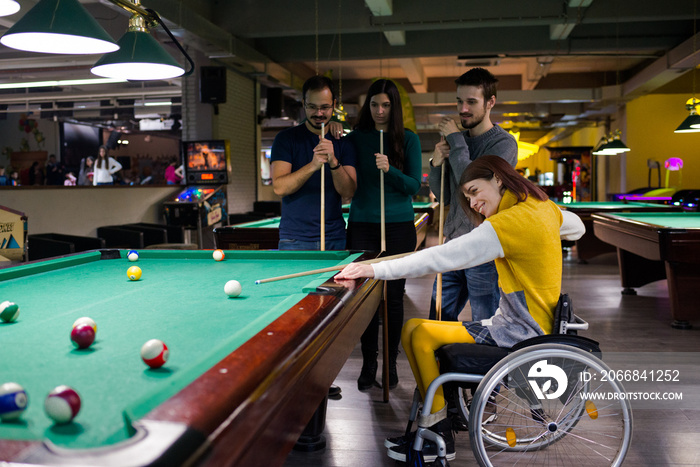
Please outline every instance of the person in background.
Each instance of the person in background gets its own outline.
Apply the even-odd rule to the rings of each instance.
[[[112,157],[109,157],[106,146],[101,145],[98,152],[98,156],[95,161],[94,168],[93,185],[97,186],[102,185],[114,185],[114,174],[122,169],[122,165]]]
[[[517,143],[513,136],[491,121],[490,113],[496,102],[496,89],[498,81],[488,70],[481,68],[472,68],[455,80],[457,87],[457,105],[462,127],[466,130],[461,133],[453,119],[445,118],[439,124],[440,133],[444,138],[436,144],[430,163],[429,184],[434,194],[439,197],[440,193],[441,164],[445,164],[444,200],[437,200],[441,203],[451,205],[444,222],[445,241],[449,242],[471,231],[476,226],[466,215],[459,205],[460,190],[459,181],[463,172],[473,161],[486,154],[497,154],[514,167],[517,162]],[[448,271],[442,274],[442,298],[441,319],[456,321],[469,299],[473,321],[491,317],[498,307],[499,295],[495,263],[491,262],[467,269]],[[436,319],[437,279],[433,287],[429,317]]]
[[[336,277],[337,281],[364,277],[391,280],[463,269],[494,261],[498,269],[500,292],[500,307],[491,319],[463,322],[410,319],[402,329],[402,342],[420,393],[423,398],[429,385],[440,373],[434,351],[444,345],[454,343],[475,343],[509,348],[525,339],[552,333],[554,313],[561,291],[562,271],[561,239],[576,240],[585,233],[585,228],[578,215],[559,209],[540,188],[518,174],[508,162],[497,156],[485,155],[471,163],[463,173],[458,185],[462,194],[459,206],[478,228],[443,245],[422,250],[408,257],[369,265],[354,263],[345,267]],[[454,460],[455,452],[451,421],[448,417],[443,391],[441,387],[435,394],[430,415],[418,417],[418,425],[440,434],[447,443],[447,460]],[[388,457],[405,462],[411,439],[410,435],[387,438]],[[430,463],[437,456],[437,446],[427,440],[423,450],[424,459]]]
[[[7,186],[11,184],[10,176],[9,178],[6,173],[6,169],[4,166],[0,166],[0,186]]]
[[[46,185],[62,185],[64,182],[64,169],[61,163],[56,160],[56,156],[53,154],[51,154],[48,159],[46,166]]]
[[[178,163],[176,159],[172,159],[168,166],[166,167],[164,175],[165,180],[168,185],[176,185],[181,183],[182,177],[177,173],[178,169],[177,167]]]
[[[20,175],[18,171],[14,169],[13,169],[11,170],[10,171],[10,181],[9,185],[14,186],[19,186],[21,185],[20,180]]]
[[[92,156],[88,156],[88,157],[81,159],[79,173],[77,181],[77,185],[92,185],[94,173],[93,172],[94,159]]]
[[[43,169],[36,160],[31,166],[28,172],[28,177],[29,185],[44,185],[44,173]]]
[[[401,99],[397,86],[391,80],[379,79],[370,86],[355,129],[345,139],[353,143],[357,153],[358,184],[350,209],[348,228],[348,249],[381,251],[381,207],[380,170],[384,178],[386,254],[391,255],[414,251],[416,246],[416,237],[412,197],[420,188],[422,159],[420,141],[416,134],[404,128]],[[389,389],[395,388],[398,384],[396,363],[404,312],[403,304],[405,279],[387,282],[388,342]],[[377,311],[361,338],[363,364],[357,383],[359,390],[366,390],[376,385],[379,325],[379,313]],[[384,138],[382,154],[380,151],[380,135]]]
[[[73,173],[72,172],[68,172],[65,176],[64,186],[76,186],[76,182],[77,180]]]

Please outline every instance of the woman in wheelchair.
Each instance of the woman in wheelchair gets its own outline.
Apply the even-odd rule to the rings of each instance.
[[[364,277],[388,280],[413,277],[472,267],[494,260],[498,271],[501,297],[498,310],[491,319],[481,321],[447,322],[412,318],[403,327],[401,340],[422,398],[429,385],[440,373],[434,352],[444,345],[454,343],[477,343],[509,348],[525,339],[552,333],[553,313],[561,291],[562,269],[561,239],[574,240],[582,236],[586,229],[577,215],[559,209],[542,190],[516,172],[504,159],[494,156],[483,156],[471,162],[459,180],[463,196],[463,207],[467,214],[483,222],[472,232],[442,245],[422,250],[406,257],[372,264],[350,264],[337,275],[337,279],[354,279]],[[453,435],[443,392],[440,388],[435,395],[429,416],[419,416],[418,426],[427,427],[445,439],[448,461],[455,458]],[[410,437],[386,438],[390,457],[405,462]],[[428,442],[424,447],[423,454],[426,460],[435,458],[436,445]]]

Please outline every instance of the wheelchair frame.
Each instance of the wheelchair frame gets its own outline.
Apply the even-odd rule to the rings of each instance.
[[[460,387],[459,398],[462,415],[468,414],[468,423],[471,446],[479,465],[486,466],[515,464],[525,456],[538,454],[561,440],[566,440],[565,444],[579,443],[584,447],[581,453],[589,453],[604,465],[620,466],[626,455],[632,438],[632,414],[629,401],[617,395],[625,392],[618,381],[592,382],[593,375],[609,374],[610,368],[591,351],[591,344],[596,342],[575,335],[577,331],[588,329],[588,323],[571,312],[569,301],[564,317],[559,306],[555,312],[556,333],[526,340],[515,346],[516,350],[497,362],[485,375],[459,372],[448,372],[440,375],[427,388],[421,415],[428,417],[437,390],[446,383],[453,382],[462,387],[466,384],[478,384],[469,409]],[[535,406],[540,402],[533,398],[534,383],[522,384],[526,374],[539,364],[546,366],[552,364],[566,368],[568,380],[562,395],[555,399],[552,415]],[[514,408],[504,415],[514,419],[517,411],[520,419],[504,429],[502,434],[482,423],[482,418],[490,396],[507,397],[502,392],[517,400]],[[441,436],[424,427],[418,427],[411,447],[417,453],[422,451],[425,439],[436,443],[438,457],[433,465],[448,466],[445,443]],[[595,402],[580,396],[606,388],[605,394],[614,393],[613,403],[599,406]],[[595,425],[590,432],[595,440],[586,440],[573,433],[580,420],[585,425]],[[407,431],[416,418],[420,404],[420,394],[416,388]],[[549,389],[555,391],[544,396],[548,399],[559,391],[559,379]],[[563,465],[561,450],[557,450],[557,458],[551,461],[555,465]],[[607,441],[618,441],[618,446],[604,446]],[[585,459],[579,459],[579,464],[590,465]],[[590,377],[589,381],[582,381],[582,375]],[[602,424],[606,431],[599,433]],[[543,401],[552,406],[551,400]],[[601,422],[590,421],[600,418]],[[538,460],[538,465],[546,461]]]

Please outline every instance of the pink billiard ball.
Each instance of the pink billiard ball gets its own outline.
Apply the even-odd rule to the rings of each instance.
[[[169,350],[165,343],[157,339],[151,339],[144,344],[141,349],[141,357],[148,366],[155,369],[163,366],[168,359],[169,355]]]
[[[95,332],[92,326],[88,324],[79,324],[73,328],[71,332],[71,340],[75,346],[79,349],[83,349],[87,348],[94,342],[95,338]]]
[[[80,410],[81,404],[81,399],[77,392],[73,389],[66,385],[62,385],[57,387],[49,393],[45,401],[44,407],[47,414],[56,424],[66,424],[73,420]]]

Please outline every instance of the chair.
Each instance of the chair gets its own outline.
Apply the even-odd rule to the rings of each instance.
[[[632,415],[629,401],[619,396],[624,390],[619,382],[605,377],[612,371],[602,360],[597,341],[576,335],[577,331],[587,329],[588,324],[574,314],[568,296],[563,295],[555,312],[555,333],[526,340],[509,349],[473,344],[449,344],[436,352],[443,373],[428,386],[421,415],[428,416],[437,389],[444,385],[447,399],[451,393],[459,414],[468,427],[472,451],[480,465],[607,465],[620,465],[625,457],[631,441]],[[435,465],[447,466],[445,442],[441,437],[427,428],[418,427],[409,459],[417,457],[425,440],[432,440],[438,447],[438,458]],[[416,418],[420,405],[420,396],[416,390],[407,432]],[[472,391],[471,399],[466,395]]]

